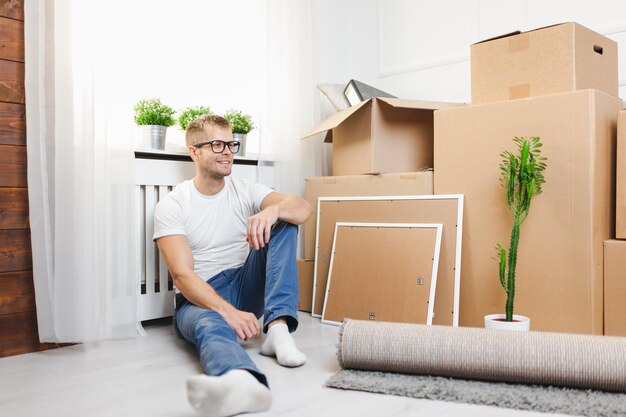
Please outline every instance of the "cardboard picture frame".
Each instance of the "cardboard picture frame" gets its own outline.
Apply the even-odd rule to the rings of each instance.
[[[345,317],[362,320],[367,319],[373,320],[380,319],[384,321],[412,323],[431,325],[434,314],[436,288],[443,223],[383,223],[361,222],[336,222],[335,228],[332,254],[321,322],[325,324],[340,325]],[[333,269],[336,265],[340,274],[336,277],[344,281],[333,287]],[[378,300],[382,295],[394,297],[394,303]],[[359,268],[361,273],[356,276],[345,269]],[[365,244],[350,253],[346,253],[351,247]],[[378,257],[384,259],[384,266],[379,265]],[[339,247],[345,252],[338,253]],[[358,282],[366,278],[368,282]],[[336,320],[343,315],[342,320]],[[335,264],[339,259],[340,265]],[[415,284],[413,278],[418,279]]]
[[[316,227],[316,239],[314,277],[312,297],[312,317],[321,318],[326,288],[333,234],[336,221],[353,222],[439,223],[443,223],[442,245],[437,283],[437,302],[433,324],[459,326],[459,309],[464,195],[460,194],[436,195],[376,196],[318,197],[318,215]]]

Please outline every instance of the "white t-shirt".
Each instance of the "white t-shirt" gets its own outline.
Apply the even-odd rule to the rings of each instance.
[[[250,216],[260,211],[260,206],[263,200],[272,191],[268,186],[225,176],[225,186],[219,193],[209,196],[201,194],[196,188],[192,178],[177,185],[174,190],[158,203],[155,209],[153,240],[170,235],[186,235],[194,260],[194,271],[205,280],[209,279],[224,270],[243,265],[249,252],[249,246],[246,241],[247,231],[247,221]]]

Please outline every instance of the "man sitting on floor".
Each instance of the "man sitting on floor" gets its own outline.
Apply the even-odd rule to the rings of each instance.
[[[296,261],[297,225],[305,222],[312,213],[311,205],[299,197],[280,194],[263,185],[229,177],[240,143],[233,141],[230,123],[220,115],[203,115],[186,128],[186,141],[189,153],[196,166],[196,177],[180,184],[159,203],[155,210],[154,238],[177,287],[174,324],[177,334],[197,347],[205,375],[191,376],[187,382],[188,400],[199,413],[214,416],[223,416],[268,410],[271,404],[271,396],[266,378],[255,365],[236,339],[249,340],[258,337],[261,331],[267,334],[261,348],[261,354],[276,357],[279,364],[290,368],[304,365],[307,357],[298,350],[290,333],[297,329],[298,283]],[[258,321],[263,315],[263,327]]]

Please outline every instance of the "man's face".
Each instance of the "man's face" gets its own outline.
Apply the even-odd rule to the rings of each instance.
[[[214,152],[210,144],[208,144],[196,149],[198,160],[198,164],[203,176],[218,180],[223,178],[231,174],[234,155],[227,145],[221,153]],[[234,140],[230,129],[216,126],[210,126],[206,131],[207,133],[206,138],[201,142],[212,141],[219,141],[230,142]]]

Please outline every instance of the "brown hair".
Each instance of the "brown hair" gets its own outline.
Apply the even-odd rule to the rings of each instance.
[[[199,117],[193,121],[187,126],[185,135],[187,147],[206,140],[205,134],[208,127],[213,126],[224,128],[231,129],[231,123],[225,118],[215,114],[206,114]]]

